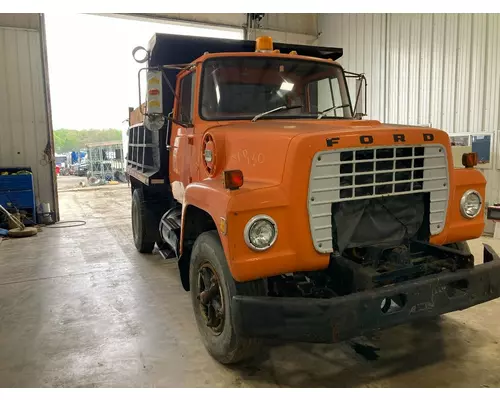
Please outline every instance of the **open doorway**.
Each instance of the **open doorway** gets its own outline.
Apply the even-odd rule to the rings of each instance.
[[[51,101],[56,159],[57,184],[61,219],[66,220],[81,216],[83,207],[94,213],[117,202],[128,208],[130,198],[127,183],[124,175],[128,120],[128,107],[138,107],[138,71],[143,66],[133,60],[132,51],[135,46],[148,47],[148,42],[155,33],[164,33],[233,39],[243,39],[243,30],[240,29],[172,22],[155,22],[110,16],[80,14],[68,15],[49,15],[45,16]]]

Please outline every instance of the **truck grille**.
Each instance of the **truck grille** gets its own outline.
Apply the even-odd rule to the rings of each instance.
[[[324,253],[333,252],[331,203],[423,192],[430,193],[430,233],[434,235],[440,233],[444,227],[448,198],[448,173],[446,151],[442,145],[422,145],[416,146],[358,148],[318,152],[313,159],[309,187],[308,207],[312,240],[317,251]]]

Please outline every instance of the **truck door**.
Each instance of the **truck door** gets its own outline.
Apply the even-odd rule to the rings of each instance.
[[[180,77],[178,81],[178,86],[177,94],[178,98],[174,112],[175,119],[183,124],[191,127],[186,127],[173,122],[172,125],[172,136],[170,142],[171,146],[170,150],[169,165],[169,176],[172,187],[173,196],[178,201],[182,203],[186,186],[190,183],[192,179],[190,171],[191,156],[194,140],[194,128],[192,128],[194,108],[194,92],[196,81],[196,72],[192,71]]]

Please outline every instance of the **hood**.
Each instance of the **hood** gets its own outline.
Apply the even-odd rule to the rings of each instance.
[[[335,148],[362,147],[380,145],[400,145],[422,143],[431,139],[449,146],[449,137],[445,132],[430,128],[383,124],[378,121],[368,120],[296,120],[259,120],[253,123],[249,121],[235,122],[210,127],[206,130],[215,140],[220,167],[219,172],[223,170],[238,169],[242,170],[245,181],[255,181],[265,186],[277,185],[282,181],[287,155],[292,141],[294,157],[311,159],[316,152]]]
[[[271,133],[275,135],[295,136],[301,134],[308,133],[332,131],[349,131],[363,129],[371,129],[382,126],[391,126],[382,124],[378,121],[372,120],[349,120],[337,119],[339,120],[325,119],[320,120],[312,119],[293,119],[271,120],[261,120],[255,122],[245,121],[232,122],[227,124],[213,126],[209,129],[225,130],[229,129],[232,130],[236,129],[242,132],[260,132],[262,131]]]

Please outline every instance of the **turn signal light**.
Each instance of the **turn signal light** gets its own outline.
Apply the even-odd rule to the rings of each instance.
[[[244,180],[243,178],[243,174],[241,170],[228,170],[223,172],[224,187],[227,189],[231,190],[235,190],[240,188],[243,184]]]
[[[462,156],[462,165],[466,168],[471,168],[477,165],[478,163],[478,158],[477,153],[471,152],[473,153],[464,153]]]

